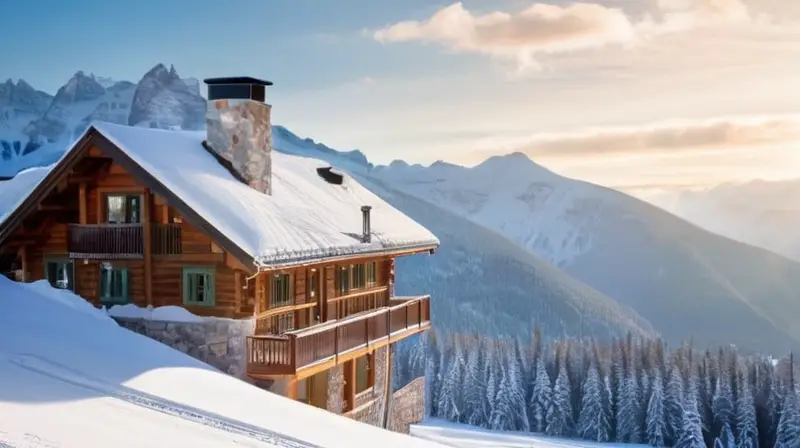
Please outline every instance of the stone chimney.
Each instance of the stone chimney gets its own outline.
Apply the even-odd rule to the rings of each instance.
[[[271,157],[272,143],[270,113],[272,107],[265,102],[266,86],[271,86],[272,82],[248,77],[207,78],[203,81],[208,85],[208,100],[206,112],[206,124],[207,130],[206,147],[228,162],[233,170],[251,187],[266,194],[271,194]]]

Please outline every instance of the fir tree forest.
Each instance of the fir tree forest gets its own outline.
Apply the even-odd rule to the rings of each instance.
[[[434,332],[397,352],[393,380],[396,387],[421,374],[425,374],[427,415],[494,430],[532,432],[591,441],[644,444],[656,447],[694,448],[800,448],[800,408],[791,353],[782,359],[740,353],[732,346],[704,351],[697,351],[690,342],[670,350],[662,340],[644,340],[629,336],[604,345],[592,339],[562,339],[545,342],[537,329],[531,342],[508,339],[493,339],[476,335],[442,335]]]

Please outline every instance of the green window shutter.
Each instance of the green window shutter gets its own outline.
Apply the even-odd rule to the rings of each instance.
[[[202,306],[207,306],[211,307],[215,306],[215,268],[190,267],[183,268],[182,275],[183,305]],[[201,281],[204,288],[204,298],[199,297]]]
[[[121,294],[120,298],[123,303],[127,303],[129,294],[128,283],[128,269],[122,269],[120,277],[121,277]]]

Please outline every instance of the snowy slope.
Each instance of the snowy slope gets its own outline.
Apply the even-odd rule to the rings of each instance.
[[[593,448],[630,448],[643,447],[647,445],[624,444],[594,443],[581,440],[573,440],[522,433],[494,431],[469,426],[436,419],[432,419],[420,425],[412,425],[411,430],[412,435],[429,440],[439,442],[457,448]]]
[[[231,377],[162,344],[121,328],[103,313],[71,294],[50,289],[45,284],[21,285],[0,276],[0,436],[0,446],[65,448],[166,446],[331,447],[425,447],[439,445],[359,423],[267,392]]]
[[[800,324],[787,316],[800,312],[795,292],[800,285],[800,264],[771,253],[709,233],[656,207],[614,190],[559,176],[534,163],[522,154],[492,157],[476,167],[468,168],[440,162],[427,167],[397,163],[374,169],[371,174],[390,186],[453,212],[502,235],[534,254],[554,263],[576,278],[630,307],[647,320],[673,344],[691,337],[700,345],[734,343],[746,349],[785,350],[800,346]],[[708,315],[719,317],[709,322]]]

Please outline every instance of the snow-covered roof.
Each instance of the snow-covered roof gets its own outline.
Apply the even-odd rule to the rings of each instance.
[[[203,147],[204,132],[162,130],[95,122],[85,132],[97,131],[210,225],[227,238],[262,267],[274,267],[338,257],[431,248],[439,245],[439,241],[430,231],[384,201],[347,175],[341,186],[329,183],[317,174],[316,168],[330,165],[319,160],[272,151],[272,195],[266,195],[240,182]],[[23,192],[30,192],[53,167],[25,171],[13,179],[0,183],[0,227],[10,213],[24,202]],[[361,208],[364,204],[371,206],[371,243],[361,243],[362,217]],[[73,145],[66,153],[76,150],[80,145]]]

